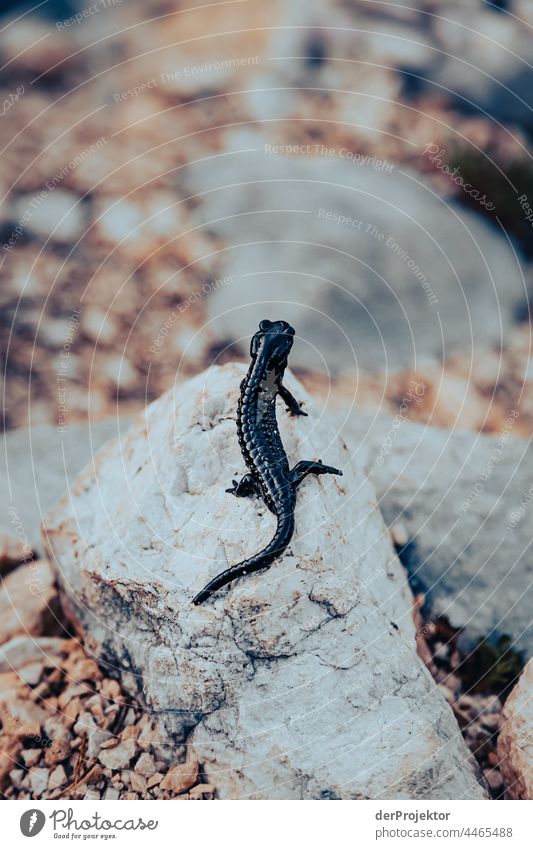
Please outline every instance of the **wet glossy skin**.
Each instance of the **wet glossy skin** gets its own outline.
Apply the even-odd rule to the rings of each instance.
[[[233,487],[227,491],[239,497],[255,495],[262,497],[268,507],[277,517],[277,530],[271,542],[258,554],[227,569],[212,580],[194,599],[194,605],[202,604],[216,591],[233,580],[251,572],[268,567],[288,547],[294,531],[294,512],[297,487],[307,474],[343,474],[338,469],[323,465],[321,461],[301,461],[291,471],[280,436],[275,413],[276,398],[280,394],[292,415],[306,415],[298,402],[284,386],[282,380],[294,339],[294,330],[287,322],[263,320],[252,340],[250,349],[251,361],[247,376],[242,382],[237,414],[237,431],[242,454],[249,471],[239,482],[233,481]]]

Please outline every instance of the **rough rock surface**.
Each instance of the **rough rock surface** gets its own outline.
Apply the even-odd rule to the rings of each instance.
[[[490,634],[494,637],[506,634],[512,636],[514,647],[533,655],[533,626],[531,620],[531,601],[533,574],[533,547],[531,543],[531,512],[533,508],[533,489],[531,481],[531,450],[528,441],[512,437],[514,417],[510,415],[498,437],[446,431],[359,411],[351,416],[342,433],[366,456],[366,467],[376,490],[381,511],[390,527],[400,522],[407,532],[408,544],[402,557],[409,570],[413,586],[427,594],[433,613],[446,615],[454,627],[466,627],[464,642]]]
[[[500,732],[498,740],[498,754],[500,762],[500,769],[506,785],[506,797],[513,799],[533,799],[533,660],[526,665],[518,683],[505,703],[500,719]]]
[[[9,550],[4,557],[11,566],[14,558],[21,560],[31,554],[31,550],[42,551],[39,527],[45,513],[63,493],[77,474],[106,440],[117,436],[129,426],[129,420],[110,418],[104,420],[81,425],[68,425],[63,432],[50,425],[42,425],[29,429],[21,429],[1,436],[0,461],[0,531],[12,539]]]
[[[292,419],[280,409],[280,425],[290,460],[321,457],[345,470],[343,479],[308,478],[299,491],[296,537],[283,557],[267,572],[248,576],[199,609],[190,604],[193,596],[216,572],[258,550],[272,535],[274,520],[259,500],[234,498],[224,491],[227,482],[244,471],[235,431],[236,404],[243,366],[215,367],[150,405],[123,440],[104,447],[46,519],[44,531],[50,553],[57,563],[64,604],[85,634],[88,645],[120,670],[123,682],[161,715],[166,729],[179,740],[193,729],[189,739],[208,780],[223,798],[483,798],[453,715],[415,652],[411,600],[402,569],[394,555],[369,484],[334,429],[323,424],[300,385],[288,374],[287,386],[309,405],[310,418]]]
[[[234,150],[253,147],[253,151],[226,156],[224,164],[205,162],[187,169],[191,193],[196,193],[196,221],[220,240],[216,245],[224,276],[231,276],[231,283],[215,290],[209,299],[209,319],[222,340],[248,346],[250,330],[263,318],[277,314],[292,322],[303,342],[292,355],[291,364],[332,372],[361,367],[381,371],[415,366],[420,358],[440,357],[455,350],[469,353],[501,341],[524,289],[520,268],[506,240],[473,214],[462,210],[457,203],[439,200],[419,175],[386,162],[365,162],[342,148],[315,157],[313,144],[308,155],[287,158],[268,151],[273,149],[259,134],[235,139]]]

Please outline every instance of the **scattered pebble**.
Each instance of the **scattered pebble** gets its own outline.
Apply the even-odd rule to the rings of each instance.
[[[32,793],[34,797],[41,797],[47,788],[49,780],[49,771],[45,768],[35,768],[30,771],[30,781]]]
[[[130,738],[115,747],[101,750],[99,756],[100,763],[111,769],[120,769],[129,766],[136,752],[136,747],[135,740]]]
[[[0,533],[0,574],[5,574],[14,567],[33,557],[33,552],[29,543],[23,541],[16,537],[2,533]]]
[[[199,771],[199,763],[193,759],[182,764],[177,764],[165,775],[160,784],[161,790],[169,790],[178,795],[187,791],[196,783]]]

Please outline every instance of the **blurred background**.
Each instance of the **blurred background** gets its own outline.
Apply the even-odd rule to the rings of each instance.
[[[533,419],[533,386],[528,299],[533,225],[532,104],[533,4],[527,0],[426,0],[417,4],[371,0],[288,0],[263,4],[243,0],[225,2],[102,0],[46,0],[40,4],[4,3],[0,28],[1,348],[5,430],[48,422],[59,426],[139,409],[170,386],[214,363],[247,357],[248,340],[259,318],[282,316],[294,322],[299,338],[292,364],[307,386],[334,406],[354,400],[357,406],[397,413],[413,380],[424,383],[423,397],[404,416],[443,427],[498,433],[512,408],[520,411],[513,434],[530,435]]]

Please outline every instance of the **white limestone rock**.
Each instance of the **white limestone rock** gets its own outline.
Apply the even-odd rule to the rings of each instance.
[[[310,411],[310,418],[290,418],[279,401],[279,422],[290,463],[318,457],[344,470],[344,477],[308,477],[298,492],[295,538],[283,556],[266,571],[247,576],[197,609],[190,600],[218,572],[259,550],[273,534],[274,518],[259,499],[236,499],[224,489],[245,470],[235,429],[236,407],[244,366],[230,365],[209,370],[151,404],[123,439],[104,446],[45,520],[45,537],[51,558],[55,558],[64,603],[93,651],[121,670],[123,684],[160,714],[167,734],[177,742],[192,730],[189,743],[221,798],[484,798],[452,713],[416,654],[411,598],[400,564],[393,553],[369,483],[333,427],[326,425],[295,378],[287,374],[286,384]]]

